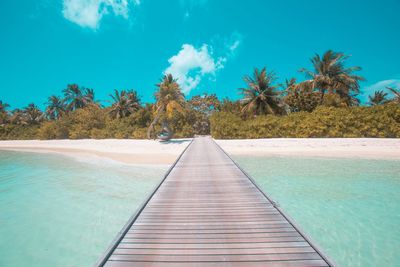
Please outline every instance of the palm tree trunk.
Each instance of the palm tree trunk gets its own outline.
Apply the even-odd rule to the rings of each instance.
[[[161,109],[161,107],[156,110],[156,115],[154,119],[151,123],[147,131],[147,138],[150,139],[151,139],[151,135],[154,130],[155,125],[156,125],[160,118],[162,114]]]

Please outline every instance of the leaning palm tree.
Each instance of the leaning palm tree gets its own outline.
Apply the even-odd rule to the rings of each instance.
[[[258,115],[267,114],[278,114],[283,112],[283,110],[279,96],[281,93],[277,91],[280,85],[274,84],[276,78],[274,72],[267,72],[265,67],[260,71],[255,67],[253,77],[247,76],[243,78],[247,84],[247,88],[239,88],[244,97],[242,100],[243,105],[242,112],[246,114]]]
[[[353,73],[362,69],[358,66],[350,67],[345,67],[345,61],[350,57],[342,53],[328,50],[321,58],[317,53],[311,60],[314,70],[301,69],[300,72],[305,73],[309,80],[305,81],[308,85],[317,90],[321,93],[320,105],[324,100],[324,96],[326,93],[338,95],[348,106],[354,105],[358,102],[355,97],[359,92],[360,87],[359,82],[364,80],[364,78]]]
[[[115,90],[113,95],[110,94],[113,103],[109,112],[110,116],[117,119],[126,117],[132,114],[137,111],[140,107],[140,100],[138,96],[137,95],[136,91],[131,90],[129,91],[121,90],[121,93],[117,90]]]
[[[393,93],[394,97],[392,100],[394,102],[400,104],[400,90],[396,90],[395,88],[387,87],[387,89]]]
[[[57,96],[53,95],[48,98],[47,106],[45,112],[46,116],[51,120],[55,120],[60,118],[65,112],[66,111],[66,107],[64,102],[63,99],[62,99]]]
[[[377,105],[381,105],[386,103],[388,102],[387,97],[388,93],[381,91],[383,90],[377,90],[379,91],[375,91],[373,96],[369,96],[369,104],[373,106]]]
[[[72,111],[81,108],[85,106],[85,103],[84,94],[77,84],[69,84],[66,89],[63,90],[64,96],[64,100],[67,105],[67,110]]]
[[[155,94],[156,101],[155,106],[155,116],[148,129],[147,134],[148,139],[151,139],[152,134],[154,131],[155,126],[159,121],[162,116],[167,116],[164,118],[164,122],[166,125],[167,119],[171,117],[174,111],[177,111],[183,113],[184,111],[185,99],[184,95],[181,91],[176,79],[175,80],[171,74],[165,74],[158,85],[157,83],[158,90]]]

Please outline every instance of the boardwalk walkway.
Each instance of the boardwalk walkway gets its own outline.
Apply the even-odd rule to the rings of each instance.
[[[98,265],[103,266],[248,266],[333,266],[326,258],[292,222],[277,208],[273,204],[210,137],[195,138],[145,205],[128,223]]]

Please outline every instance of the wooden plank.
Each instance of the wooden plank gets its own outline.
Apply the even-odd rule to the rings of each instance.
[[[289,228],[293,229],[289,223],[285,222],[280,224],[275,224],[266,226],[266,225],[247,226],[237,225],[229,226],[229,227],[224,225],[210,226],[199,225],[197,226],[187,226],[183,225],[177,226],[168,226],[168,227],[160,225],[134,225],[133,227],[129,228],[134,231],[137,230],[177,230],[181,231],[190,230],[227,230],[260,229],[274,229]]]
[[[304,241],[303,237],[299,236],[292,236],[272,237],[248,238],[244,237],[240,238],[232,238],[226,239],[228,238],[212,239],[205,239],[197,237],[195,238],[179,238],[179,236],[172,238],[131,238],[125,236],[121,243],[132,243],[153,244],[157,243],[172,244],[214,244],[237,243],[261,243],[284,242],[295,242],[299,241],[303,242]]]
[[[315,252],[311,247],[307,246],[305,247],[291,247],[269,248],[242,248],[233,250],[225,248],[215,249],[202,249],[200,252],[196,250],[196,251],[184,249],[158,249],[150,248],[146,249],[122,248],[117,248],[114,252],[115,255],[179,255],[194,255],[194,253],[198,255],[236,255],[247,254],[258,255],[269,254],[302,253],[308,253]]]
[[[225,207],[218,207],[212,206],[210,207],[196,207],[188,208],[170,207],[160,208],[150,207],[149,206],[148,211],[161,211],[159,212],[166,211],[174,211],[179,212],[177,211],[186,212],[202,212],[207,211],[222,212],[226,212],[233,211],[237,213],[240,212],[251,211],[255,212],[260,211],[276,211],[276,209],[272,207],[238,207],[233,208]]]
[[[199,263],[177,262],[133,262],[115,261],[111,261],[107,262],[106,266],[111,267],[120,267],[141,266],[164,267],[220,267],[258,267],[262,266],[275,267],[321,267],[330,266],[323,260],[296,260],[292,261],[279,261],[275,262],[271,261],[267,262],[259,261],[235,262],[203,262]]]
[[[196,217],[201,216],[212,217],[229,216],[242,217],[257,216],[274,215],[281,214],[275,210],[271,209],[270,211],[242,211],[239,213],[231,211],[226,211],[222,213],[218,212],[211,212],[209,211],[185,213],[184,214],[177,212],[172,214],[174,215],[171,216],[177,217],[184,217],[189,216]],[[171,212],[169,212],[153,211],[149,209],[144,212],[142,212],[141,217],[162,217],[171,215]]]
[[[114,245],[111,252],[97,266],[247,266],[333,266],[304,236],[271,200],[263,194],[238,166],[209,138],[196,138],[181,156],[164,180],[143,207],[128,228],[124,229],[122,236]]]
[[[265,254],[245,254],[223,255],[203,255],[199,254],[179,255],[127,255],[113,254],[110,258],[110,260],[117,261],[143,261],[158,262],[156,261],[167,262],[169,261],[174,262],[223,262],[234,261],[232,262],[241,261],[276,261],[299,260],[312,260],[321,259],[320,255],[315,252],[310,252],[308,253],[297,253]]]
[[[169,239],[173,238],[186,239],[216,239],[220,240],[222,238],[225,240],[233,238],[244,237],[248,239],[252,238],[285,237],[296,237],[301,236],[297,232],[292,232],[258,233],[234,233],[226,234],[228,233],[218,234],[206,234],[202,233],[190,234],[186,234],[164,233],[151,234],[147,233],[141,233],[129,232],[124,236],[127,238],[156,239]]]
[[[117,248],[125,248],[146,249],[150,248],[155,249],[168,249],[172,250],[177,249],[200,250],[205,249],[230,249],[235,250],[233,249],[260,248],[280,248],[303,247],[309,247],[308,243],[304,241],[298,241],[294,242],[282,242],[260,243],[228,243],[218,244],[214,243],[192,244],[164,244],[160,243],[156,244],[127,243],[120,243]]]
[[[172,222],[168,221],[164,222],[141,222],[139,221],[135,224],[138,226],[142,225],[145,226],[178,226],[176,227],[183,226],[204,226],[225,227],[235,227],[235,226],[240,228],[243,226],[249,226],[270,225],[274,225],[287,224],[287,222],[283,220],[271,220],[273,221],[268,220],[265,220],[261,221],[256,221],[234,222]]]
[[[298,233],[294,228],[289,227],[287,228],[279,228],[245,229],[220,229],[216,230],[204,229],[194,229],[196,230],[188,229],[182,229],[170,230],[166,229],[160,230],[149,229],[151,230],[143,229],[131,229],[126,233],[143,233],[152,234],[150,233],[157,234],[165,234],[169,233],[177,235],[186,234],[212,234],[216,235],[238,233],[242,234],[257,233],[278,233],[293,232]]]

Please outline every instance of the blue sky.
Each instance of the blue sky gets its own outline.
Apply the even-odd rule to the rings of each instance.
[[[286,1],[176,0],[20,0],[1,0],[0,5],[0,99],[10,104],[12,108],[22,107],[33,101],[42,106],[49,95],[61,95],[61,91],[69,82],[96,89],[97,98],[104,100],[115,89],[136,89],[144,102],[152,101],[156,84],[164,72],[171,72],[177,77],[187,96],[209,92],[222,97],[239,98],[237,88],[244,86],[242,76],[251,73],[254,67],[265,67],[276,72],[281,82],[290,77],[305,79],[298,71],[301,67],[311,68],[309,58],[330,49],[352,55],[347,65],[357,65],[363,68],[360,74],[368,80],[362,83],[364,96],[377,89],[383,89],[386,85],[400,86],[400,21],[399,16],[400,0],[366,1],[315,1]]]

